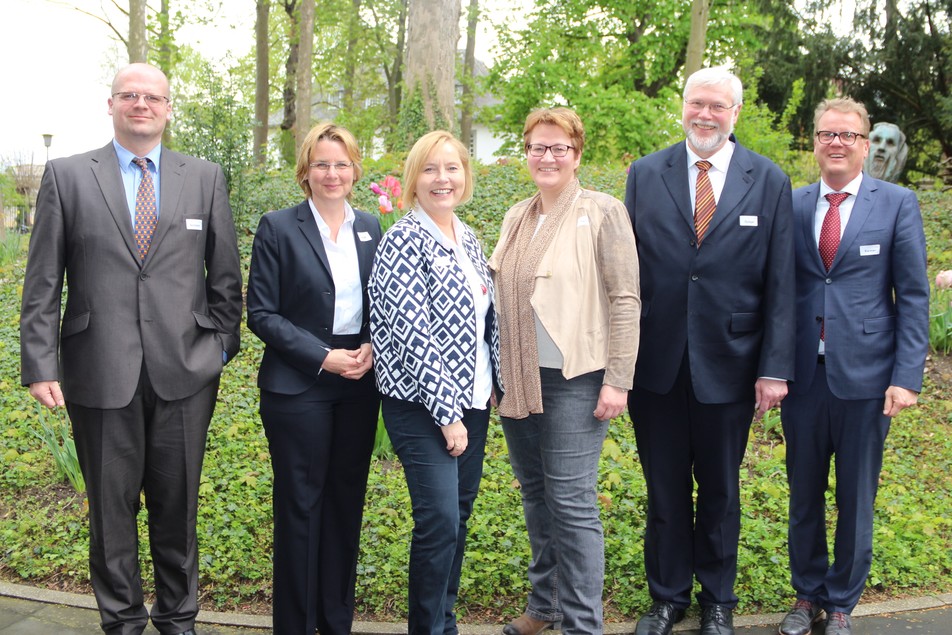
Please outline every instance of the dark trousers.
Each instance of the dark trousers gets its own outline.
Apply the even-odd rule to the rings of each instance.
[[[456,635],[457,631],[454,608],[458,592],[468,521],[480,485],[490,408],[482,410],[464,410],[463,422],[467,429],[468,446],[460,457],[452,457],[447,450],[445,438],[424,405],[383,396],[382,408],[385,423],[393,445],[403,466],[411,499],[414,524],[411,541],[408,580],[408,635]]]
[[[354,614],[356,571],[365,493],[379,410],[379,398],[372,371],[357,381],[323,372],[314,386],[297,396],[261,391],[260,412],[268,440],[274,476],[273,493],[274,525],[273,567],[273,628],[276,635],[312,635],[318,628],[323,635],[345,635],[350,633]]]
[[[884,399],[860,400],[842,400],[834,396],[829,389],[824,365],[818,364],[812,385],[806,393],[786,396],[782,408],[782,420],[786,443],[787,472],[790,491],[788,540],[792,582],[798,598],[818,603],[827,611],[851,613],[861,597],[871,565],[873,550],[873,515],[885,441],[891,420],[882,413]],[[836,497],[837,510],[832,565],[830,565],[827,541],[825,494],[827,490],[831,460],[835,455]]]
[[[104,632],[117,635],[138,635],[144,631],[150,617],[144,605],[138,554],[137,516],[140,506],[140,494],[144,491],[148,514],[149,540],[154,569],[156,596],[150,619],[162,635],[180,633],[193,627],[197,613],[198,557],[196,530],[198,490],[209,423],[214,410],[218,388],[217,380],[185,399],[168,402],[156,397],[144,365],[133,401],[122,409],[100,410],[67,403],[79,460],[87,488],[90,530],[90,573]]]
[[[750,401],[722,404],[704,404],[697,401],[692,385],[686,354],[672,391],[662,396],[636,387],[629,393],[629,408],[635,431],[638,452],[647,484],[648,502],[644,551],[647,580],[651,597],[684,608],[690,605],[694,577],[702,588],[696,599],[703,606],[719,604],[734,608],[738,600],[733,589],[736,576],[740,518],[739,469],[745,453],[754,407],[753,383]],[[695,509],[693,493],[695,480],[697,484],[697,501]]]

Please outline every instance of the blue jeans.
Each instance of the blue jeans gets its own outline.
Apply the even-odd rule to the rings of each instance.
[[[446,441],[441,431],[424,405],[384,396],[382,402],[384,421],[393,446],[403,466],[411,499],[414,524],[411,542],[408,581],[408,635],[454,635],[458,632],[453,608],[457,597],[469,517],[480,485],[490,408],[482,410],[464,410],[463,422],[467,429],[468,447],[460,457],[452,457],[446,449]]]
[[[604,579],[604,541],[596,494],[599,458],[609,423],[597,420],[593,415],[602,385],[604,371],[592,372],[567,381],[557,369],[540,368],[544,413],[521,419],[501,419],[513,470],[520,483],[525,517],[532,553],[528,576],[531,586],[526,613],[536,619],[561,622],[564,635],[601,633],[603,629],[602,594]]]

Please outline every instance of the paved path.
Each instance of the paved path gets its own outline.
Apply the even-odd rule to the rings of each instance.
[[[92,597],[46,590],[0,582],[0,635],[96,635],[100,633],[98,614]],[[952,593],[913,599],[860,605],[854,613],[854,634],[861,635],[952,635]],[[270,632],[270,617],[203,611],[199,616],[198,635],[264,635]],[[781,614],[773,615],[739,616],[734,620],[738,635],[775,635]],[[359,622],[354,625],[354,635],[398,635],[407,633],[405,624]],[[498,635],[502,630],[500,625],[460,625],[461,635]],[[634,630],[634,623],[614,623],[606,626],[606,635],[630,635]],[[698,635],[697,619],[688,618],[674,629],[681,635]],[[157,635],[157,631],[150,625],[145,635]],[[818,626],[812,635],[822,635],[824,629]]]

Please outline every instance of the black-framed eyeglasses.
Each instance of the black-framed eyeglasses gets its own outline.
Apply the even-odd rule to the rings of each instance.
[[[831,144],[835,138],[839,137],[841,143],[846,146],[853,146],[858,138],[865,138],[866,136],[860,133],[849,131],[838,132],[828,131],[817,131],[816,136],[817,140],[822,144],[827,145]]]
[[[561,158],[566,156],[569,150],[575,150],[573,146],[562,144],[547,145],[541,144],[530,144],[525,145],[526,152],[531,156],[536,157],[543,157],[547,151],[550,151],[553,157]]]
[[[353,162],[342,162],[344,161],[336,162],[318,161],[309,163],[309,168],[315,169],[321,172],[327,172],[332,168],[339,172],[347,171],[353,167]]]
[[[137,103],[141,96],[147,104],[151,106],[156,106],[170,103],[170,98],[165,96],[159,95],[147,94],[135,92],[119,92],[112,94],[113,98],[117,99],[121,102],[127,104],[133,104]]]

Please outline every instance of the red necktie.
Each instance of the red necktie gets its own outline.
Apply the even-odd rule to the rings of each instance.
[[[695,225],[698,246],[700,244],[708,227],[716,209],[716,204],[712,186],[707,172],[712,166],[711,162],[702,160],[697,162],[698,172],[696,184]]]
[[[850,194],[836,191],[836,193],[830,193],[825,196],[829,203],[829,208],[822,223],[818,245],[821,258],[827,271],[829,270],[837,251],[840,240],[840,219],[839,206]],[[824,325],[821,321],[821,340],[825,340],[825,330]]]
[[[134,158],[133,162],[142,170],[142,177],[138,189],[135,204],[135,211],[134,234],[140,260],[144,260],[149,250],[151,241],[157,222],[157,216],[156,199],[154,185],[149,167],[149,160],[144,158]]]

